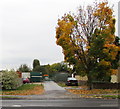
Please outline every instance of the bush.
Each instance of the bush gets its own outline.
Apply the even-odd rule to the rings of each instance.
[[[22,80],[23,79],[19,78],[18,74],[14,71],[3,71],[5,72],[0,72],[2,74],[0,74],[2,78],[1,77],[0,81],[2,84],[2,89],[16,89],[20,86],[22,85]]]

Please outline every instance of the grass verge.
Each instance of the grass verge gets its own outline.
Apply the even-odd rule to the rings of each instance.
[[[84,85],[85,86],[78,86],[80,85],[76,86],[68,86],[63,82],[58,82],[57,84],[62,87],[66,87],[75,88],[80,88],[87,89],[88,87]]]
[[[13,90],[2,90],[2,95],[38,95],[43,93],[44,92],[44,88],[43,85],[31,84],[23,84],[23,85],[18,88],[19,89]]]
[[[62,87],[66,87],[65,83],[63,82],[58,82],[57,84]]]
[[[118,94],[118,90],[116,89],[97,89],[87,90],[79,89],[81,90],[72,89],[68,89],[66,90],[74,94]]]
[[[120,97],[119,93],[117,89],[97,89],[87,90],[79,89],[81,90],[71,89],[67,89],[67,91],[74,94],[78,94],[78,96],[85,98],[99,98],[112,99],[120,99]]]
[[[22,97],[20,97],[8,96],[0,96],[0,99],[4,99],[2,100],[7,99],[26,99]]]
[[[100,97],[105,98],[109,98],[116,99],[120,99],[120,95],[103,95]]]

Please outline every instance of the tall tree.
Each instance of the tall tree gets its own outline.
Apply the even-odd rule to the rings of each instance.
[[[97,79],[99,80],[106,81],[110,81],[111,77],[110,79],[112,73],[113,63],[114,61],[114,66],[117,62],[118,64],[118,59],[116,62],[116,60],[118,57],[119,46],[116,43],[115,45],[117,37],[115,35],[115,21],[116,21],[114,17],[113,16],[113,10],[108,6],[108,2],[104,2],[100,4],[99,3],[98,9],[94,12],[94,16],[96,16],[98,20],[99,25],[98,26],[96,29],[95,33],[94,33],[92,38],[94,43],[90,43],[92,44],[90,50],[90,54],[92,57],[93,55],[95,59],[99,61],[97,62],[96,63],[96,68],[93,68],[94,72],[96,70],[98,72]]]
[[[97,78],[99,74],[103,73],[103,75],[110,75],[111,61],[114,60],[118,52],[119,47],[114,44],[115,38],[114,31],[115,33],[115,20],[113,16],[113,10],[109,7],[107,2],[102,2],[98,4],[96,3],[93,7],[91,6],[87,6],[86,11],[84,8],[80,7],[78,11],[79,13],[76,15],[66,14],[60,19],[58,19],[58,25],[56,28],[56,36],[57,40],[56,43],[62,47],[65,58],[65,60],[74,66],[74,68],[81,70],[80,72],[86,74],[88,78],[88,84],[91,90],[91,86],[92,82],[96,76]],[[96,72],[101,67],[105,68],[100,73]],[[99,78],[104,81],[104,78]]]
[[[33,71],[35,71],[39,72],[40,70],[40,63],[38,59],[34,59],[33,62]]]

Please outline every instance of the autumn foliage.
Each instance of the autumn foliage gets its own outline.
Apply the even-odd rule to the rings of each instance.
[[[112,66],[112,62],[117,59],[115,58],[118,56],[118,52],[120,49],[114,42],[116,37],[115,34],[115,19],[113,15],[113,9],[108,6],[108,2],[104,1],[103,2],[97,3],[96,2],[94,6],[89,6],[85,9],[81,7],[79,8],[78,13],[77,15],[71,14],[66,14],[60,19],[58,19],[58,25],[56,28],[56,39],[57,39],[56,43],[62,47],[64,55],[65,61],[69,62],[69,64],[73,66],[76,72],[81,75],[87,75],[88,77],[88,82],[90,86],[93,80],[105,81],[109,81],[110,79],[111,72]]]

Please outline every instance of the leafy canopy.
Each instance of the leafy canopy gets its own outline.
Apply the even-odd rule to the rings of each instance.
[[[88,81],[90,82],[97,79],[104,81],[108,81],[110,79],[106,77],[108,77],[111,75],[112,61],[115,60],[119,50],[118,46],[114,44],[116,36],[115,35],[115,19],[113,15],[113,9],[108,6],[108,2],[104,1],[97,4],[96,2],[94,6],[89,6],[85,9],[81,7],[79,8],[78,13],[77,15],[71,14],[66,14],[60,19],[58,19],[58,25],[56,28],[56,39],[57,39],[56,43],[62,47],[64,55],[65,61],[69,62],[69,64],[73,65],[77,72],[82,75],[83,74],[88,76]],[[102,77],[105,76],[104,78]]]

